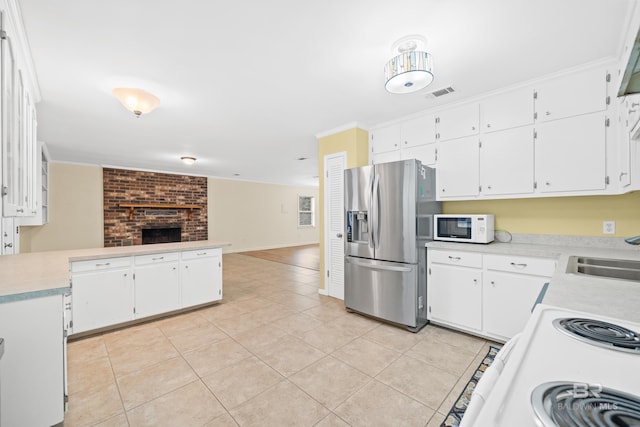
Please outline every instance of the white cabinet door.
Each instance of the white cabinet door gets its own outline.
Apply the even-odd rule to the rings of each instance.
[[[435,115],[426,115],[408,120],[401,123],[401,148],[416,146],[435,142],[436,138],[435,119]]]
[[[420,160],[423,165],[434,167],[436,163],[436,150],[437,144],[432,143],[430,144],[426,144],[404,148],[404,147],[400,150],[400,154],[401,160],[416,159]]]
[[[481,139],[480,157],[480,176],[481,194],[488,195],[528,194],[534,192],[534,130],[532,126],[526,126],[483,135]]]
[[[0,426],[50,426],[62,423],[64,414],[64,348],[63,325],[63,296],[59,294],[40,298],[36,298],[0,304],[0,337],[5,338],[5,352],[0,363]]]
[[[535,151],[536,157],[535,172],[539,192],[567,192],[606,189],[606,129],[604,113],[600,112],[545,123],[536,127],[537,134]]]
[[[72,273],[72,294],[73,334],[134,320],[134,296],[132,272],[130,268],[117,269],[77,273]]]
[[[531,314],[532,309],[543,286],[550,279],[541,277],[516,274],[501,272],[489,271],[484,273],[482,298],[483,310],[483,328],[489,334],[502,337],[506,340],[512,337],[523,329]]]
[[[396,124],[394,125],[377,128],[370,132],[370,140],[372,149],[374,154],[400,149],[401,129],[400,124]]]
[[[607,107],[606,103],[607,91],[606,71],[600,68],[574,73],[542,83],[536,88],[535,107],[537,122],[545,122],[598,111],[604,111]]]
[[[428,288],[428,300],[430,319],[479,331],[482,329],[481,307],[482,291],[482,270],[437,264],[431,264],[429,271]]]
[[[481,126],[482,131],[486,133],[528,125],[534,124],[534,101],[532,88],[524,88],[490,97],[480,102]]]
[[[401,160],[401,152],[398,148],[397,150],[380,153],[373,153],[373,164],[385,163],[390,162]]]
[[[472,103],[448,110],[437,113],[436,133],[437,139],[441,141],[479,134],[479,103]]]
[[[455,140],[438,143],[437,154],[436,180],[437,198],[442,199],[450,197],[477,196],[479,189],[479,141],[478,137],[469,137]]]
[[[208,249],[206,250],[186,252],[182,254],[181,269],[181,293],[182,307],[188,307],[215,301],[222,299],[222,271],[221,266],[222,260],[221,249]]]
[[[136,256],[135,277],[135,319],[172,311],[181,308],[180,297],[179,268],[179,254],[161,254],[140,257]]]

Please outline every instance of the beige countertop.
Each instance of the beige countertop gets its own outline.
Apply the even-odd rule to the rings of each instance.
[[[58,251],[38,252],[13,255],[0,256],[0,302],[23,299],[54,293],[63,293],[70,285],[69,262],[91,259],[99,259],[192,250],[218,248],[230,246],[230,243],[211,241],[201,241],[118,247],[85,249]]]
[[[433,248],[492,254],[499,254],[553,258],[557,260],[556,268],[542,301],[547,304],[579,311],[607,316],[636,322],[640,322],[640,282],[596,277],[567,272],[570,256],[578,256],[634,260],[640,260],[640,248],[630,246],[626,249],[591,246],[572,246],[514,243],[502,243],[496,242],[484,245],[434,241],[426,244],[427,248]]]

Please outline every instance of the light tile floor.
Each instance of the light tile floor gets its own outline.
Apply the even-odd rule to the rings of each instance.
[[[411,426],[437,427],[488,350],[489,343],[482,339],[430,325],[416,334],[344,310],[343,301],[318,295],[319,272],[313,270],[277,263],[239,254],[223,255],[223,301],[219,304],[171,317],[68,343],[69,408],[65,418],[65,426]]]

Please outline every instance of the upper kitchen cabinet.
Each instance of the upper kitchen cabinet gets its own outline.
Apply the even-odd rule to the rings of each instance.
[[[592,68],[549,80],[536,86],[535,99],[535,116],[538,123],[546,122],[588,113],[607,110],[607,83],[610,77],[604,68]]]
[[[533,126],[526,126],[482,135],[479,160],[480,164],[480,178],[481,194],[489,196],[519,194],[531,194],[534,190],[534,131]]]
[[[509,129],[521,126],[530,125],[534,123],[534,92],[532,88],[524,88],[489,97],[480,102],[481,126],[481,130],[485,133]]]
[[[46,146],[43,142],[38,141],[35,154],[36,158],[35,165],[35,193],[32,198],[35,204],[31,210],[33,216],[21,218],[21,225],[26,226],[37,226],[47,224],[49,219],[49,155]]]
[[[538,191],[543,193],[558,192],[573,192],[597,190],[604,190],[606,186],[606,130],[607,122],[603,111],[579,116],[568,119],[548,122],[536,127],[535,166]]]
[[[39,93],[28,48],[21,41],[26,40],[17,11],[0,10],[0,19],[2,34],[0,48],[1,52],[0,79],[2,83],[1,116],[2,160],[2,215],[8,217],[16,216],[27,217],[35,215],[36,207],[36,194],[40,191],[36,182],[40,172],[36,165],[37,153],[37,125],[35,103],[38,99]]]
[[[472,103],[463,105],[459,107],[439,112],[436,116],[436,137],[439,141],[443,141],[479,134],[479,107],[478,103]]]
[[[436,137],[435,116],[430,114],[408,120],[401,123],[400,134],[401,136],[402,148],[411,147],[436,142]]]
[[[478,137],[467,137],[438,144],[437,155],[436,179],[437,199],[455,198],[477,196],[479,192],[479,141]]]
[[[370,140],[371,151],[374,155],[400,149],[401,129],[400,124],[389,125],[391,126],[380,127],[371,131],[369,136]]]

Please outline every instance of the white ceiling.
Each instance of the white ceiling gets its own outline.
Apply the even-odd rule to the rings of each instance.
[[[115,0],[105,1],[69,0],[20,0],[23,18],[43,99],[38,105],[39,138],[47,143],[53,160],[157,170],[297,185],[317,185],[318,166],[316,134],[354,122],[367,126],[392,119],[609,56],[618,55],[635,0],[368,0],[254,0],[218,1]],[[390,58],[393,41],[410,34],[426,35],[434,60],[435,80],[429,87],[415,94],[395,95],[384,91],[383,65]],[[137,87],[158,95],[162,103],[154,112],[137,119],[110,94],[113,87]],[[437,101],[424,98],[429,91],[453,84],[458,92]],[[199,158],[194,166],[183,166],[178,159],[185,154]]]

